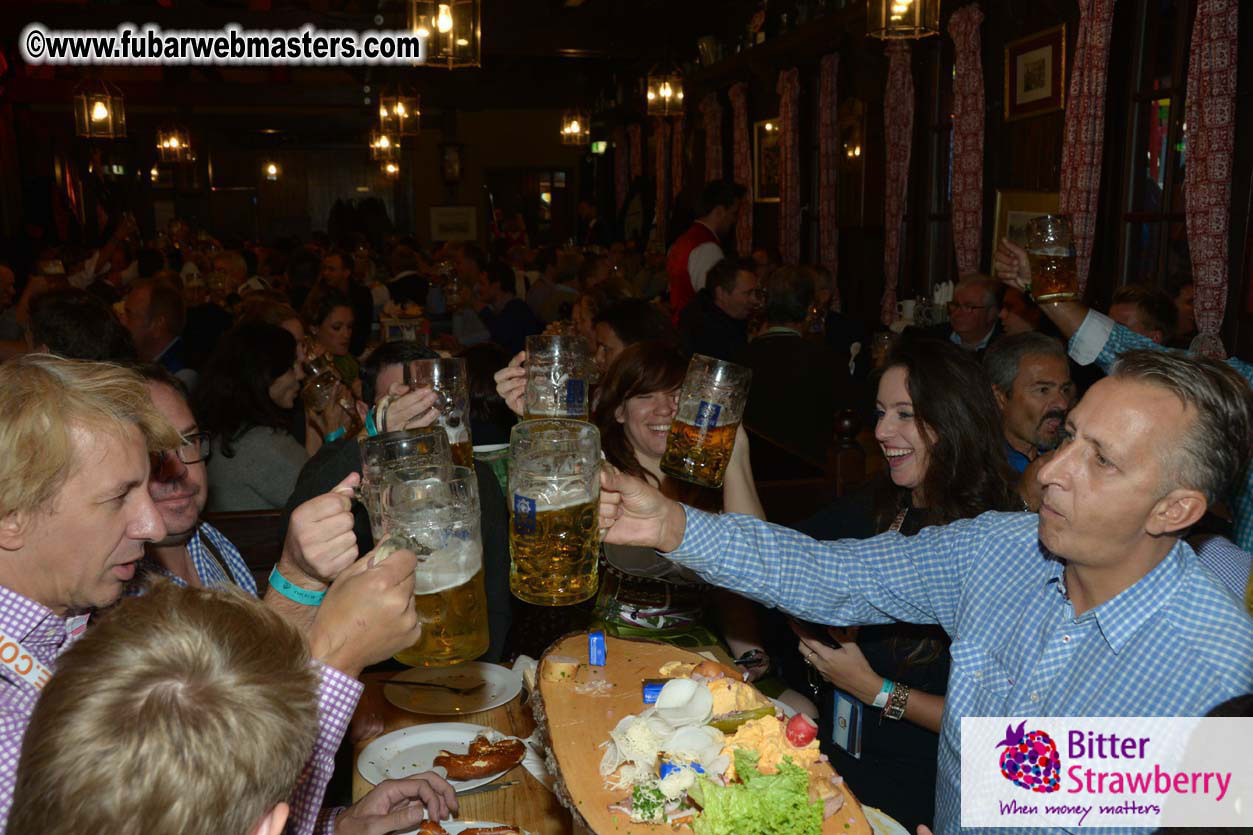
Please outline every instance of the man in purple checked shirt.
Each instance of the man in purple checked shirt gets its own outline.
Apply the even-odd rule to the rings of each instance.
[[[146,543],[164,538],[165,526],[148,493],[150,451],[176,449],[183,440],[153,405],[143,380],[135,373],[110,365],[29,354],[0,366],[0,522],[0,820],[7,818],[23,736],[42,687],[55,670],[57,657],[82,633],[91,610],[115,603],[134,574]],[[413,643],[418,636],[412,589],[415,557],[399,551],[376,564],[370,555],[345,570],[327,590],[307,635],[318,674],[318,736],[313,753],[290,799],[289,832],[376,833],[397,828],[391,802],[368,798],[347,810],[319,816],[322,798],[333,768],[333,758],[362,691],[357,678],[363,667]],[[430,811],[443,814],[456,805],[449,791]]]

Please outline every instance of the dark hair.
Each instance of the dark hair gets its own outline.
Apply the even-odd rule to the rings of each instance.
[[[39,293],[29,303],[29,324],[32,341],[35,346],[46,346],[49,352],[66,358],[96,361],[133,361],[138,358],[129,331],[118,322],[107,304],[94,294],[82,289],[62,288]]]
[[[317,279],[320,268],[320,260],[316,253],[306,248],[302,248],[291,255],[287,262],[286,269],[289,283],[294,286],[311,287]]]
[[[622,426],[617,419],[615,412],[632,397],[676,389],[681,385],[686,374],[688,359],[674,345],[663,342],[649,341],[629,346],[610,364],[601,381],[592,417],[600,432],[602,451],[609,462],[622,471],[644,480],[654,480],[639,463]]]
[[[949,341],[907,331],[895,341],[874,384],[891,368],[904,368],[916,421],[936,439],[928,451],[928,466],[921,489],[926,502],[927,524],[943,524],[992,510],[1014,510],[1023,507],[1013,488],[1007,457],[1001,416],[988,381],[974,356]],[[892,485],[890,501],[876,501],[876,530],[885,530],[901,508],[908,506],[910,490]]]
[[[751,259],[735,258],[728,257],[720,260],[710,268],[706,276],[705,287],[712,296],[715,289],[720,289],[727,293],[733,292],[735,287],[738,274],[744,272],[754,274],[756,265]]]
[[[307,328],[315,328],[321,325],[331,314],[336,308],[343,307],[353,310],[352,303],[346,295],[330,286],[319,283],[308,296],[301,312]]]
[[[645,341],[660,341],[677,344],[678,336],[668,317],[650,302],[640,299],[625,299],[611,304],[594,316],[594,323],[604,323],[610,327],[625,347]]]
[[[710,214],[718,207],[730,209],[741,199],[746,195],[746,189],[742,185],[724,180],[717,180],[707,183],[703,188],[695,205],[695,213],[697,217],[704,217]]]
[[[135,259],[139,278],[150,278],[165,267],[165,259],[162,253],[158,250],[150,248],[144,248],[139,251]]]
[[[222,455],[233,457],[232,442],[251,428],[259,426],[287,429],[288,417],[270,397],[269,389],[273,382],[293,367],[296,357],[296,340],[288,331],[276,326],[260,323],[244,323],[225,334],[207,364],[194,393],[191,405],[201,429],[214,434],[220,442]]]
[[[472,423],[481,425],[485,424],[500,430],[504,438],[494,441],[485,440],[478,441],[478,433],[475,429],[476,443],[508,442],[510,430],[517,418],[497,391],[494,378],[495,372],[508,364],[510,357],[507,351],[495,343],[485,342],[464,349],[459,355],[466,363],[470,401],[469,414]]]
[[[1111,306],[1119,304],[1134,304],[1138,309],[1145,323],[1150,330],[1157,330],[1161,332],[1164,340],[1172,337],[1177,315],[1177,311],[1174,301],[1162,291],[1139,285],[1129,284],[1119,288],[1113,294]]]
[[[511,294],[516,294],[516,276],[511,266],[500,261],[493,261],[487,266],[486,275],[488,283],[498,285],[502,291]]]
[[[179,394],[185,401],[189,401],[190,394],[185,382],[176,376],[163,366],[157,363],[135,363],[128,365],[146,381],[152,383],[158,383],[168,386]]]
[[[183,332],[186,320],[186,307],[181,290],[169,281],[153,278],[137,281],[132,287],[131,292],[145,288],[150,290],[148,303],[147,316],[149,323],[159,317],[164,319],[171,333],[179,336]]]
[[[774,323],[803,322],[815,297],[815,283],[812,275],[807,269],[793,266],[784,266],[773,271],[765,282],[766,302],[765,309],[766,321]]]
[[[475,264],[477,269],[481,272],[487,270],[489,263],[488,255],[476,244],[472,243],[468,243],[464,245],[463,253],[464,257],[471,259]]]
[[[337,247],[326,252],[321,258],[320,263],[325,261],[326,259],[334,257],[339,258],[342,266],[351,272],[353,267],[353,260],[351,255],[347,250]]]
[[[380,394],[376,389],[378,375],[388,366],[424,359],[435,359],[439,357],[438,353],[413,341],[393,340],[380,345],[363,360],[361,367],[362,394],[364,401],[371,406]]]

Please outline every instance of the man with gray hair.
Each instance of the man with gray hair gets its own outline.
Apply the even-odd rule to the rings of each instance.
[[[651,547],[711,582],[808,621],[841,626],[891,622],[939,624],[951,637],[951,664],[940,734],[935,829],[938,835],[961,831],[961,719],[966,716],[1197,717],[1231,697],[1253,691],[1253,617],[1180,538],[1244,470],[1253,446],[1253,392],[1234,370],[1213,360],[1142,351],[1123,356],[1110,376],[1094,384],[1067,417],[1062,444],[1038,473],[1043,499],[1040,513],[986,513],[905,537],[891,531],[868,540],[816,541],[789,529],[737,514],[716,515],[685,507],[648,484],[604,465],[599,520],[605,542]],[[891,682],[884,719],[900,719],[909,708],[910,688]],[[801,638],[802,656],[830,661],[834,651],[817,639]]]
[[[940,338],[948,339],[959,346],[980,356],[1002,333],[999,315],[1002,295],[999,285],[996,281],[982,274],[969,274],[961,278],[954,289],[952,301],[948,304],[949,322],[935,327],[934,332]]]
[[[1059,442],[1066,416],[1074,400],[1075,391],[1065,350],[1058,340],[1034,330],[1001,338],[989,348],[983,359],[983,366],[1002,414],[1008,460],[1013,470],[1021,474],[1040,453],[1053,449]]]

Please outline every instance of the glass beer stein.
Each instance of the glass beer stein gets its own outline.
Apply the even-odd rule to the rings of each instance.
[[[587,419],[589,412],[589,392],[592,363],[591,351],[585,339],[576,336],[554,335],[527,336],[526,343],[527,359],[524,419],[545,418],[564,418]]]
[[[394,431],[359,440],[362,464],[362,479],[356,495],[365,507],[370,518],[372,532],[376,543],[382,541],[382,489],[388,477],[435,466],[451,466],[453,462],[446,434],[437,425],[418,429]]]
[[[469,409],[468,376],[465,360],[460,358],[442,358],[416,361],[411,364],[414,385],[421,387],[431,386],[437,396],[436,407],[439,412],[437,424],[445,430],[451,447],[454,465],[473,468],[473,447],[468,416]]]
[[[415,572],[415,605],[422,632],[417,643],[393,656],[408,666],[439,667],[473,660],[488,650],[489,633],[482,553],[481,521],[476,474],[469,468],[442,465],[415,469],[388,476],[382,492],[383,526],[389,543],[414,552],[419,557]]]
[[[1042,215],[1029,221],[1026,228],[1026,247],[1029,257],[1032,277],[1031,286],[1031,296],[1038,303],[1071,301],[1080,299],[1075,250],[1071,222],[1069,216],[1053,215]]]
[[[520,600],[537,605],[558,606],[574,604],[591,598],[597,590],[600,537],[598,522],[600,451],[599,431],[588,422],[564,419],[526,420],[514,426],[511,436],[509,477],[510,514],[511,592]]]
[[[722,486],[726,468],[730,459],[749,390],[752,372],[745,367],[697,354],[691,359],[680,393],[677,414],[671,424],[660,468],[667,475],[706,487],[718,488]]]

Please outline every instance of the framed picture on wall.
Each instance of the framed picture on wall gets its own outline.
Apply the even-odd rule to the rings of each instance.
[[[1005,121],[1011,121],[1062,110],[1065,105],[1066,61],[1066,28],[1064,24],[1009,43],[1005,49]]]
[[[1026,243],[1026,225],[1033,219],[1042,215],[1059,213],[1059,192],[1040,192],[997,189],[996,197],[995,234],[993,240],[993,252],[1002,239],[1007,237],[1014,243],[1023,247]]]
[[[780,198],[781,163],[781,147],[778,118],[754,122],[754,201],[759,202],[779,202]]]

